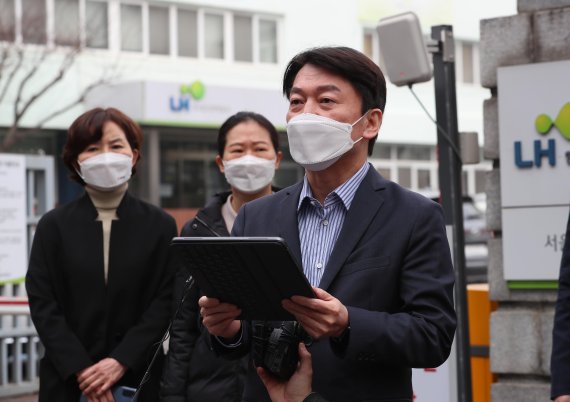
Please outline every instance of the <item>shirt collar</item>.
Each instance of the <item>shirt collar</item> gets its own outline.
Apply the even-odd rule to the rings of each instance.
[[[368,162],[365,162],[357,172],[346,181],[326,196],[325,203],[326,204],[326,200],[335,195],[341,200],[347,210],[349,209],[358,188],[360,184],[368,172],[369,166]],[[308,182],[307,176],[305,174],[303,182],[303,186],[301,191],[297,210],[300,209],[305,201],[309,202],[314,199],[312,191]]]
[[[227,229],[230,234],[232,229],[234,223],[237,216],[237,212],[234,209],[231,203],[232,198],[232,194],[230,194],[224,203],[221,208],[221,214]]]

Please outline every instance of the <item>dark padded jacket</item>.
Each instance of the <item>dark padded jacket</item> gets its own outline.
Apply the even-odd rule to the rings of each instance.
[[[248,362],[247,357],[236,360],[228,360],[215,354],[211,349],[207,330],[202,325],[199,315],[197,302],[201,292],[196,286],[189,290],[185,300],[172,324],[168,356],[165,363],[161,391],[161,402],[217,401],[224,402],[241,401],[244,380]],[[193,237],[229,236],[225,223],[221,214],[221,209],[231,192],[225,192],[214,196],[205,207],[198,212],[195,218],[186,223],[181,232],[182,236]],[[185,283],[190,274],[182,267],[177,270],[175,290],[175,305],[180,300],[185,288]]]

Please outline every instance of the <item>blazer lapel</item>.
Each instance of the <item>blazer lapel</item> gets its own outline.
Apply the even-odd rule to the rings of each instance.
[[[302,188],[303,182],[301,182],[284,191],[287,192],[284,198],[279,204],[279,211],[277,214],[277,218],[278,228],[280,228],[279,235],[281,237],[286,241],[288,247],[296,261],[300,270],[303,271],[298,225],[297,209],[300,195]]]
[[[344,263],[374,218],[384,201],[382,191],[385,187],[385,182],[371,165],[369,170],[358,189],[345,219],[343,226],[334,247],[320,282],[319,287],[325,290],[328,288],[344,264]]]

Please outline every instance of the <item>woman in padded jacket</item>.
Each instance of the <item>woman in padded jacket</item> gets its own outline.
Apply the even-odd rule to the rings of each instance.
[[[237,213],[244,203],[266,195],[270,195],[273,191],[271,183],[282,157],[279,147],[278,133],[274,127],[264,116],[251,112],[239,112],[226,120],[219,129],[218,138],[218,153],[216,163],[230,185],[231,191],[217,194],[197,213],[196,217],[185,224],[180,236],[189,237],[229,236]],[[185,300],[173,321],[170,336],[169,350],[162,377],[161,402],[206,402],[210,401],[223,402],[241,401],[243,382],[248,362],[247,357],[231,361],[217,356],[210,349],[208,332],[201,324],[197,302],[201,291],[195,286],[188,290],[186,284],[189,273],[183,266],[177,270],[174,294],[176,305],[186,292]]]

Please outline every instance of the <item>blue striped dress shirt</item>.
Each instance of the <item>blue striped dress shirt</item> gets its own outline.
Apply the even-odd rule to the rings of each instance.
[[[348,180],[326,196],[323,206],[314,198],[306,176],[305,176],[302,190],[300,194],[298,209],[298,224],[302,257],[302,262],[304,273],[311,285],[318,287],[328,261],[344,222],[345,218],[359,186],[366,175],[370,166],[366,161],[361,168]]]

